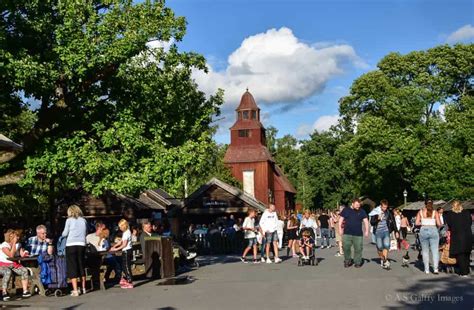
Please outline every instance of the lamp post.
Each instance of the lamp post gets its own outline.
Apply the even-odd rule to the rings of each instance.
[[[407,202],[407,193],[408,195],[406,188],[403,192],[404,200],[404,208],[406,208]]]

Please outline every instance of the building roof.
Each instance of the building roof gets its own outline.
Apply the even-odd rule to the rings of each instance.
[[[173,207],[180,206],[182,205],[182,201],[179,199],[173,197],[169,194],[163,190],[159,189],[152,190],[147,190],[140,194],[139,201],[149,206],[154,209],[168,210]]]
[[[279,182],[283,189],[287,192],[294,193],[296,194],[297,191],[285,175],[281,169],[278,165],[275,165],[275,174],[277,182]]]
[[[81,207],[86,217],[118,216],[122,216],[129,207],[136,211],[146,211],[154,208],[130,196],[108,192],[98,197],[96,197],[82,190],[72,190],[63,194],[62,198],[54,203],[60,208],[60,213],[65,215],[67,209],[70,205],[75,204]]]
[[[402,205],[397,208],[399,208],[405,211],[405,210],[409,210],[413,211],[414,210],[418,210],[422,209],[425,205],[425,201],[424,200],[422,201],[412,202],[408,202],[406,206]],[[435,209],[447,203],[443,200],[436,200],[434,201],[433,202],[433,206]]]
[[[14,142],[2,134],[0,134],[0,151],[19,151],[23,148],[22,147],[21,145]]]
[[[263,124],[259,121],[257,120],[251,119],[249,120],[237,120],[234,125],[230,128],[231,130],[248,129],[259,129],[264,128]]]
[[[241,110],[260,110],[257,105],[251,93],[248,90],[242,95],[240,103],[236,110],[236,111]]]
[[[262,145],[244,145],[236,146],[230,145],[224,157],[224,163],[230,164],[231,163],[261,162],[265,161],[269,161],[274,162],[274,160],[272,156],[266,147]]]
[[[263,203],[257,200],[253,197],[247,194],[241,190],[222,181],[216,178],[212,178],[211,180],[202,186],[187,198],[184,203],[184,208],[192,202],[200,197],[206,191],[213,186],[217,186],[234,196],[237,197],[252,207],[259,211],[264,212],[266,207]]]

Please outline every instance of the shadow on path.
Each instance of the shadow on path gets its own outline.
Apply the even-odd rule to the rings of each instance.
[[[403,289],[398,290],[385,296],[386,300],[394,305],[385,307],[385,309],[393,310],[398,309],[438,309],[442,310],[449,309],[472,309],[474,302],[474,289],[473,291],[474,281],[470,278],[455,278],[449,277],[434,280],[434,278],[418,280],[417,282]]]

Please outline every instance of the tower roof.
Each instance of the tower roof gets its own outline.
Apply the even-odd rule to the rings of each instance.
[[[245,93],[242,95],[240,103],[236,110],[236,111],[243,110],[260,110],[257,105],[251,93],[247,89]]]

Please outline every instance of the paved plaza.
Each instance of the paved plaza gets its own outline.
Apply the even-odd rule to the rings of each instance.
[[[192,279],[191,283],[176,285],[162,285],[162,280],[138,284],[134,290],[123,290],[117,287],[109,289],[105,292],[95,292],[75,298],[67,297],[45,297],[35,296],[26,300],[13,300],[2,305],[9,308],[23,307],[34,309],[191,309],[343,309],[474,309],[474,278],[461,278],[453,274],[425,275],[412,263],[409,268],[401,268],[401,252],[392,252],[392,271],[382,270],[376,257],[375,247],[366,241],[364,248],[365,265],[359,269],[343,267],[343,258],[334,256],[336,248],[317,250],[317,256],[320,261],[318,266],[297,267],[297,259],[288,259],[279,264],[244,264],[235,256],[205,257],[201,258],[203,266],[186,274]],[[411,251],[411,262],[417,258],[415,252]]]

